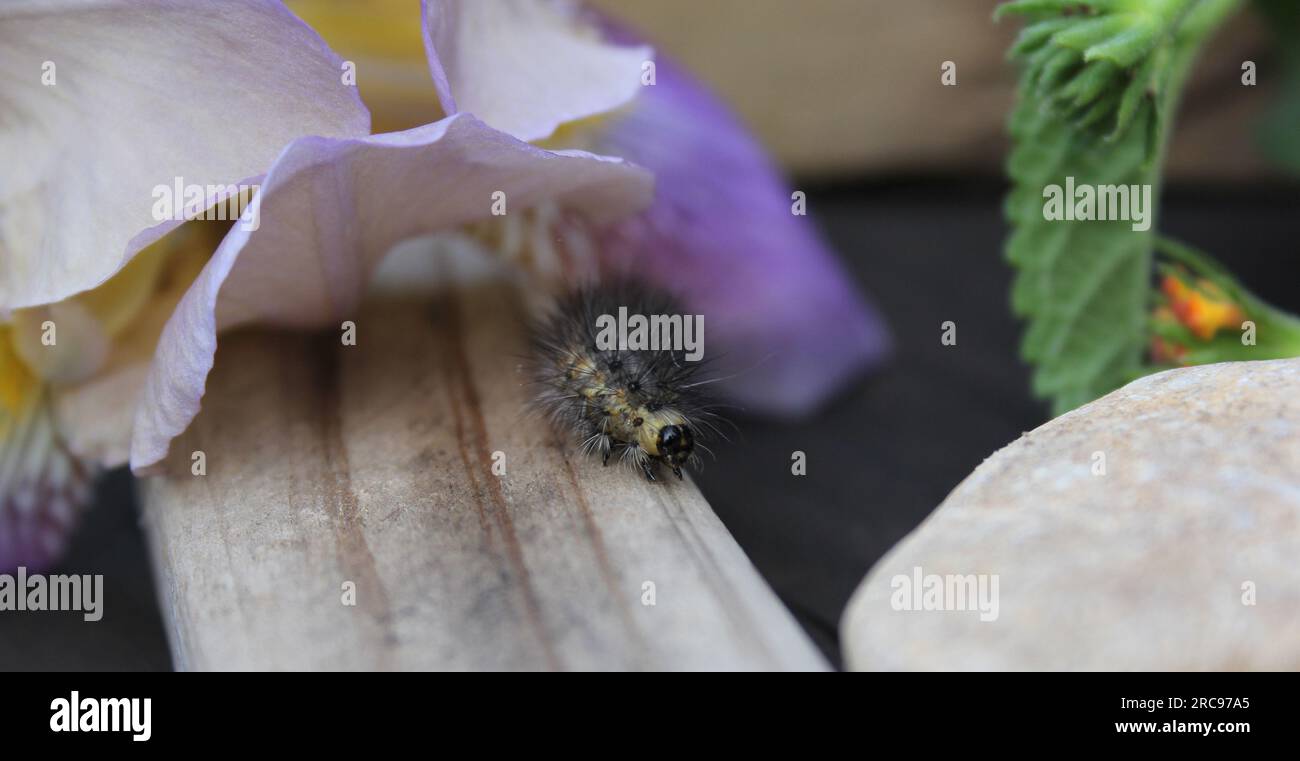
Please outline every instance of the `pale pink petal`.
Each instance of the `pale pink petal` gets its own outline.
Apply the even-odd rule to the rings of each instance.
[[[226,193],[210,186],[237,184],[261,174],[289,141],[303,135],[359,136],[369,132],[369,117],[354,88],[343,83],[342,63],[317,35],[276,1],[260,0],[6,0],[0,4],[0,256],[0,311],[59,301],[106,281],[140,250],[180,223],[156,218],[154,188],[177,182],[204,186],[204,202],[216,201]]]
[[[491,216],[495,192],[504,192],[509,214],[549,200],[583,215],[596,227],[643,209],[653,196],[652,177],[630,164],[581,152],[551,152],[520,142],[465,114],[404,132],[354,139],[302,138],[291,144],[273,165],[249,213],[261,216],[256,231],[238,222],[183,299],[164,330],[135,420],[131,462],[136,472],[153,466],[166,456],[171,439],[183,432],[197,413],[215,353],[217,330],[253,321],[293,327],[338,324],[353,315],[369,274],[393,245],[410,238],[456,227]]]
[[[575,3],[556,0],[423,0],[425,40],[431,71],[445,113],[471,113],[496,128],[527,141],[544,140],[562,124],[610,111],[632,100],[642,87],[643,66],[654,58],[652,49],[646,46],[614,46],[603,41],[598,31],[586,22]]]

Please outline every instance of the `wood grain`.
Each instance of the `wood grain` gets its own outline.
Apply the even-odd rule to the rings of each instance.
[[[145,519],[177,667],[192,669],[464,669],[590,670],[699,669],[823,669],[826,664],[690,482],[653,483],[578,454],[527,409],[518,367],[524,348],[518,298],[503,286],[484,286],[372,307],[357,319],[358,345],[342,346],[338,332],[315,336],[251,332],[224,337],[200,417],[174,447],[166,475],[144,481]],[[191,475],[191,452],[206,453],[207,475]],[[505,476],[493,475],[494,451],[505,454]],[[345,583],[355,584],[355,605],[344,605]],[[644,584],[654,584],[654,605],[644,604]]]

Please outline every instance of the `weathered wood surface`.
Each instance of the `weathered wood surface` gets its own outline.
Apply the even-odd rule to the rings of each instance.
[[[338,335],[243,333],[224,337],[199,418],[173,448],[166,475],[144,480],[145,517],[177,667],[198,669],[822,669],[826,664],[690,482],[653,483],[582,456],[526,410],[518,363],[525,350],[515,296],[502,287],[478,288],[436,298],[371,307],[357,319],[358,345],[344,347]],[[192,452],[205,452],[207,475],[191,475]],[[493,452],[505,453],[505,476],[493,475]],[[348,582],[355,584],[355,606],[343,604]],[[646,583],[654,585],[654,605],[647,605]]]

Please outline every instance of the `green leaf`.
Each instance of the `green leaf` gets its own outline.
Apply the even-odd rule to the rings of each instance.
[[[1009,162],[1014,185],[1006,208],[1015,228],[1007,246],[1007,257],[1019,270],[1013,290],[1013,308],[1029,321],[1021,356],[1035,365],[1034,392],[1052,399],[1059,414],[1126,382],[1140,367],[1144,342],[1150,268],[1151,232],[1134,232],[1129,221],[1085,222],[1046,221],[1043,217],[1043,189],[1073,176],[1077,184],[1144,184],[1153,181],[1147,155],[1147,142],[1141,129],[1130,129],[1117,141],[1107,142],[1103,136],[1077,131],[1033,97],[1022,99],[1010,126],[1016,147]],[[1140,119],[1154,119],[1150,109]]]
[[[1007,258],[1018,270],[1012,293],[1012,309],[1028,322],[1021,355],[1035,366],[1034,393],[1052,400],[1057,415],[1095,398],[1145,372],[1144,353],[1148,337],[1154,229],[1134,232],[1130,221],[1048,221],[1044,215],[1044,189],[1051,185],[1065,186],[1068,176],[1078,185],[1151,185],[1158,200],[1160,166],[1175,104],[1198,45],[1240,2],[1236,0],[1026,0],[1001,5],[996,15],[1021,14],[1029,19],[1011,51],[1022,70],[1019,99],[1009,126],[1014,145],[1007,168],[1013,184],[1005,208],[1013,230],[1006,247]]]

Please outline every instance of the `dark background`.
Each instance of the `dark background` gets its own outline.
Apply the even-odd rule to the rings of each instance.
[[[966,475],[997,449],[1045,421],[1048,407],[1029,395],[1029,370],[1018,358],[1019,327],[1007,308],[1012,272],[1002,259],[1001,244],[1006,232],[1000,209],[1005,186],[997,181],[927,179],[809,188],[809,210],[864,292],[876,301],[894,333],[896,349],[888,366],[840,395],[820,414],[795,426],[739,418],[739,439],[696,477],[701,489],[746,552],[832,662],[839,665],[837,621],[850,594],[875,561],[925,518]],[[80,613],[9,613],[0,624],[0,670],[163,670],[171,667],[129,474],[119,470],[101,480],[97,501],[57,573],[104,573],[106,613],[94,626],[83,622]],[[1300,312],[1300,263],[1295,236],[1300,187],[1280,184],[1233,189],[1174,186],[1165,194],[1160,231],[1214,254],[1251,288],[1276,305]],[[809,478],[790,475],[791,451],[807,452]],[[949,319],[957,324],[957,345],[942,347],[940,324]]]

